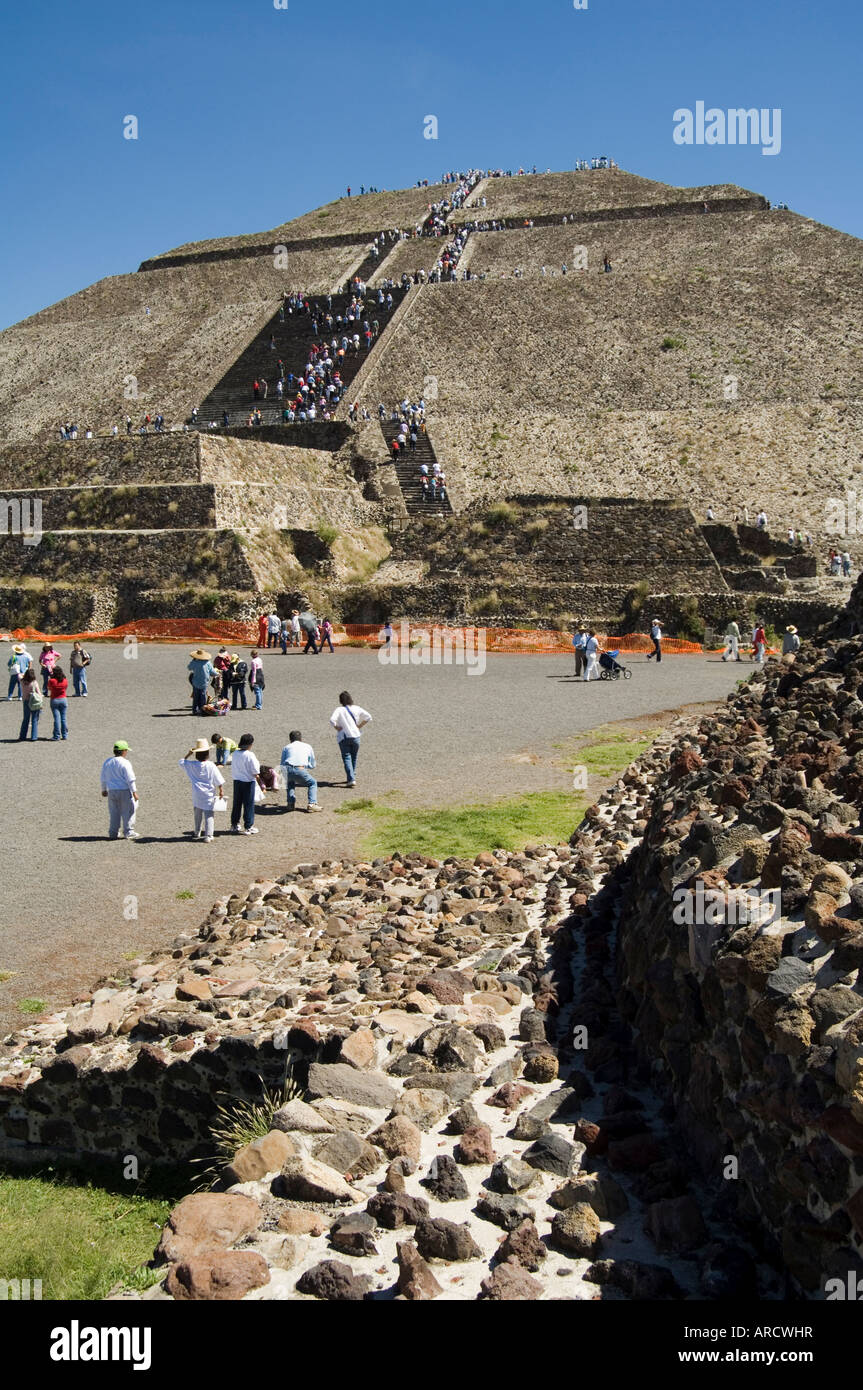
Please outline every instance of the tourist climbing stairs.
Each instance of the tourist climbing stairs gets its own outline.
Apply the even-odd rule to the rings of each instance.
[[[411,451],[408,444],[398,457],[394,469],[408,513],[436,514],[443,515],[452,514],[453,510],[448,493],[442,499],[439,495],[433,502],[424,497],[420,480],[422,464],[426,464],[431,478],[436,456],[428,434],[420,431],[418,437],[415,451]],[[385,418],[381,424],[389,455],[393,458],[392,441],[398,437],[399,423]]]
[[[199,408],[198,426],[208,430],[213,423],[222,429],[227,411],[229,428],[248,425],[250,413],[256,409],[260,412],[262,425],[281,425],[287,401],[296,397],[297,381],[304,375],[312,343],[360,333],[361,343],[359,352],[350,347],[338,368],[346,391],[368,357],[362,327],[365,318],[372,325],[378,320],[381,335],[402,301],[403,290],[392,290],[393,304],[391,311],[377,301],[377,292],[368,291],[364,300],[365,310],[362,319],[328,329],[323,318],[328,313],[344,316],[352,298],[352,292],[333,294],[329,308],[326,295],[313,295],[308,298],[312,311],[319,305],[318,332],[314,333],[315,312],[285,311],[283,321],[280,309],[270,318],[210,392]],[[285,388],[284,399],[278,399],[279,360],[283,365]],[[261,384],[260,399],[255,400],[253,388],[256,380]],[[366,262],[359,269],[359,278],[365,281]],[[288,385],[288,375],[293,374],[294,382]],[[263,381],[268,395],[263,396]],[[369,350],[374,351],[376,339]]]

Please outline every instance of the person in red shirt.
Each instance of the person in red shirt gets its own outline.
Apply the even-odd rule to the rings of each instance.
[[[63,670],[60,666],[55,666],[48,682],[48,692],[54,723],[53,741],[67,740],[67,695],[68,681]]]
[[[266,647],[268,628],[268,616],[265,614],[260,614],[258,621],[258,647]]]

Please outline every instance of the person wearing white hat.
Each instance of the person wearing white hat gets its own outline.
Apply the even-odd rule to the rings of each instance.
[[[783,638],[782,653],[783,656],[794,655],[800,650],[800,639],[795,625],[788,625]]]
[[[109,800],[109,838],[114,840],[123,837],[127,839],[140,838],[134,828],[138,799],[135,774],[128,757],[130,747],[126,741],[120,740],[113,745],[113,756],[104,761],[101,771],[101,782],[102,796]]]
[[[210,749],[207,740],[202,738],[197,741],[195,745],[179,763],[192,785],[194,818],[194,838],[203,839],[210,844],[214,838],[214,818],[215,804],[225,780],[220,770],[209,761]]]
[[[32,659],[24,644],[18,643],[13,646],[12,654],[6,666],[9,672],[9,682],[7,696],[8,701],[22,698],[21,687],[21,678],[31,665]]]
[[[661,643],[663,636],[661,620],[654,618],[651,625],[650,636],[654,644],[654,651],[648,654],[647,660],[650,660],[655,656],[659,664],[662,659]]]

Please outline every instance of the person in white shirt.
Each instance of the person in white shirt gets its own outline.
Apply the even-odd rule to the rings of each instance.
[[[306,787],[308,792],[308,812],[316,812],[320,810],[317,800],[317,782],[311,771],[316,767],[315,753],[311,745],[302,741],[302,731],[294,730],[289,734],[290,742],[282,751],[281,766],[285,769],[287,793],[287,808],[289,812],[295,809],[296,798],[295,791],[297,785]]]
[[[372,720],[372,716],[361,707],[355,704],[349,692],[343,691],[339,696],[340,703],[330,719],[330,723],[337,731],[337,738],[346,774],[347,787],[356,786],[356,771],[362,728]]]
[[[654,651],[648,654],[647,660],[651,659],[655,656],[658,664],[662,659],[662,655],[661,644],[663,636],[661,621],[655,617],[651,624],[650,637],[654,644]]]
[[[267,647],[269,648],[277,646],[281,625],[279,616],[275,611],[268,616],[268,624]]]
[[[206,739],[200,739],[179,764],[188,777],[193,789],[194,838],[199,839],[203,837],[208,844],[214,840],[214,813],[215,803],[225,779],[217,767],[209,761],[209,746]]]
[[[239,750],[233,754],[232,763],[233,785],[233,795],[231,817],[231,831],[236,834],[240,833],[240,820],[242,815],[245,835],[250,835],[259,833],[254,824],[255,816],[255,787],[258,783],[260,765],[256,756],[251,750],[254,743],[254,736],[245,733],[240,739]]]
[[[300,644],[300,638],[301,628],[298,610],[293,610],[290,621],[291,639],[291,645],[298,648]]]
[[[594,632],[590,630],[584,650],[584,655],[586,663],[583,680],[588,681],[592,678],[599,679],[598,659],[599,651],[599,644]]]
[[[127,742],[120,740],[113,745],[113,756],[104,761],[101,771],[101,795],[109,800],[109,838],[113,840],[121,838],[121,828],[124,839],[140,838],[134,828],[139,797],[137,791],[135,774],[128,757],[129,747]]]

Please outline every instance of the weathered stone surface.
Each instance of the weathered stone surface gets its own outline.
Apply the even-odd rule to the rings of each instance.
[[[534,1220],[526,1219],[510,1231],[499,1248],[498,1255],[502,1263],[513,1258],[527,1270],[534,1272],[540,1268],[548,1253],[546,1247],[539,1237]]]
[[[419,1160],[422,1142],[422,1134],[419,1128],[404,1115],[397,1115],[386,1122],[370,1135],[370,1142],[376,1145],[391,1159],[403,1155],[410,1158],[415,1165]]]
[[[280,1174],[273,1182],[273,1191],[276,1195],[299,1200],[332,1203],[345,1203],[361,1201],[363,1195],[350,1185],[339,1172],[320,1161],[304,1156],[287,1159]]]
[[[409,1050],[428,1059],[437,1071],[447,1073],[473,1072],[484,1054],[484,1048],[470,1030],[454,1023],[430,1028],[409,1045]]]
[[[278,1222],[278,1229],[292,1235],[305,1235],[318,1236],[324,1234],[329,1228],[331,1224],[331,1218],[321,1213],[300,1208],[289,1208],[280,1214]]]
[[[482,1281],[480,1298],[493,1301],[519,1301],[539,1299],[543,1292],[542,1284],[530,1276],[521,1263],[513,1259],[497,1265],[491,1274]]]
[[[374,1238],[376,1223],[373,1217],[366,1212],[352,1212],[335,1220],[330,1229],[330,1241],[334,1249],[342,1253],[358,1256],[372,1256],[377,1254]]]
[[[389,1230],[398,1229],[406,1225],[414,1225],[428,1214],[429,1208],[426,1199],[411,1196],[405,1193],[391,1193],[386,1192],[376,1194],[368,1201],[366,1209],[381,1228]]]
[[[459,1225],[440,1218],[423,1217],[416,1223],[415,1238],[417,1248],[421,1256],[426,1259],[439,1259],[451,1262],[473,1259],[481,1256],[481,1250],[472,1237],[468,1224]]]
[[[308,1095],[313,1099],[333,1098],[350,1102],[355,1105],[391,1109],[398,1096],[398,1092],[386,1078],[378,1073],[364,1073],[345,1063],[323,1064],[314,1062],[309,1069]]]
[[[621,1292],[627,1297],[642,1300],[654,1300],[677,1299],[683,1295],[680,1287],[671,1272],[665,1268],[636,1261],[622,1260],[601,1260],[592,1264],[584,1274],[585,1280],[602,1286],[606,1285]]]
[[[392,1118],[402,1114],[421,1130],[426,1131],[434,1127],[450,1108],[450,1100],[444,1091],[420,1087],[416,1089],[408,1090],[398,1099],[393,1107]]]
[[[520,1196],[485,1192],[478,1197],[475,1210],[478,1216],[508,1231],[513,1230],[525,1220],[534,1220],[536,1213]]]
[[[374,1034],[368,1028],[360,1028],[350,1033],[343,1041],[340,1050],[340,1062],[363,1071],[368,1071],[376,1066],[376,1048]]]
[[[296,1147],[288,1135],[278,1129],[242,1147],[235,1155],[225,1174],[227,1182],[231,1184],[261,1180],[269,1174],[277,1173],[288,1158],[296,1155]]]
[[[289,1132],[297,1132],[311,1134],[322,1134],[332,1132],[333,1127],[326,1118],[304,1101],[296,1099],[279,1108],[273,1116],[272,1123],[273,1129]]]
[[[572,1144],[555,1134],[549,1134],[539,1138],[524,1151],[523,1160],[532,1167],[566,1178],[579,1163],[584,1150],[583,1146]]]
[[[558,1059],[552,1051],[540,1050],[530,1050],[525,1054],[524,1077],[526,1081],[541,1084],[546,1084],[556,1078],[558,1074]]]
[[[270,1282],[270,1272],[266,1261],[258,1252],[244,1251],[215,1251],[186,1258],[171,1266],[166,1281],[166,1291],[177,1301],[237,1301],[253,1290]]]
[[[174,1261],[196,1257],[232,1245],[259,1228],[263,1220],[263,1213],[258,1203],[246,1195],[202,1193],[187,1196],[170,1213],[157,1250],[157,1258]]]
[[[299,1292],[324,1300],[333,1301],[362,1301],[372,1286],[370,1276],[356,1276],[350,1265],[327,1259],[304,1273],[298,1281],[296,1286]]]
[[[495,1159],[491,1133],[487,1126],[481,1124],[463,1132],[455,1151],[455,1156],[458,1163],[469,1165],[478,1164],[492,1164]]]
[[[584,1203],[578,1203],[556,1214],[552,1221],[552,1240],[555,1245],[569,1254],[585,1258],[591,1258],[600,1246],[600,1221],[593,1208]]]
[[[420,1180],[439,1201],[456,1201],[465,1200],[469,1194],[469,1189],[454,1159],[448,1155],[438,1155],[432,1161],[427,1176]]]
[[[595,1174],[579,1174],[554,1191],[549,1198],[549,1204],[560,1211],[577,1204],[586,1203],[592,1207],[601,1221],[616,1221],[629,1210],[629,1201],[621,1186],[608,1176],[599,1177]]]
[[[451,1134],[461,1134],[476,1127],[480,1122],[477,1112],[473,1104],[469,1102],[465,1102],[452,1112],[449,1118],[447,1129]]]
[[[352,1131],[347,1130],[324,1137],[315,1147],[315,1157],[318,1162],[337,1172],[348,1181],[373,1173],[381,1166],[383,1159],[381,1152],[369,1142]]]
[[[423,1301],[433,1299],[443,1293],[443,1289],[436,1279],[431,1269],[423,1258],[414,1242],[397,1242],[397,1256],[399,1267],[398,1292],[410,1301]]]
[[[704,1243],[707,1238],[707,1232],[698,1206],[692,1197],[685,1195],[680,1197],[658,1201],[648,1208],[645,1219],[645,1228],[660,1252],[676,1254],[691,1250]]]
[[[416,1088],[442,1090],[452,1102],[464,1102],[477,1089],[481,1082],[481,1076],[472,1073],[456,1071],[457,1072],[435,1072],[406,1077],[404,1084],[405,1091]]]
[[[494,1164],[488,1182],[489,1186],[496,1192],[507,1194],[515,1194],[528,1188],[537,1181],[537,1170],[520,1159],[507,1155]]]

